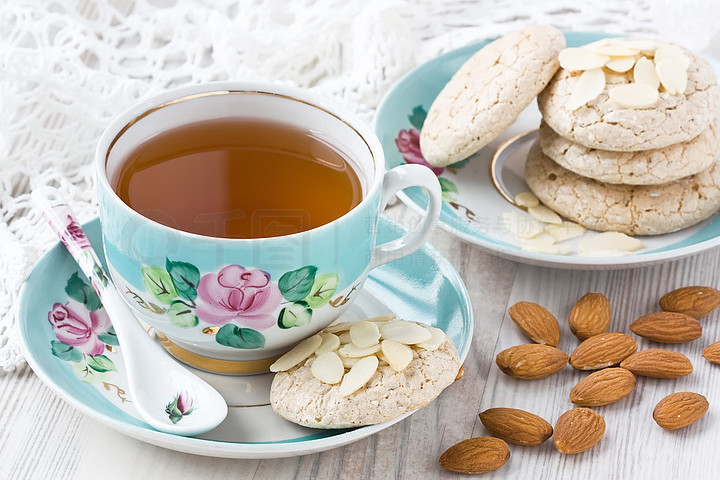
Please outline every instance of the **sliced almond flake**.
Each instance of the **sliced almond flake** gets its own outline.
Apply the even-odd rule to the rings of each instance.
[[[544,223],[554,224],[558,225],[562,223],[561,217],[555,212],[549,208],[543,205],[538,205],[540,206],[528,208],[528,213],[535,219]]]
[[[659,94],[657,89],[646,84],[636,83],[629,83],[631,84],[619,85],[609,90],[608,94],[610,99],[617,104],[624,107],[633,108],[645,108],[653,106],[659,100]]]
[[[349,395],[361,388],[371,379],[377,370],[378,366],[378,358],[374,355],[360,359],[344,376],[338,390],[339,395],[344,397]]]
[[[633,69],[633,81],[640,84],[646,84],[656,89],[660,86],[660,82],[656,72],[656,68],[654,62],[644,57],[638,59]]]
[[[527,246],[548,247],[556,243],[555,239],[551,235],[544,231],[543,233],[537,236],[530,239],[526,239],[521,241],[523,246]]]
[[[322,343],[322,338],[318,333],[301,341],[290,350],[277,359],[270,367],[270,371],[275,372],[282,371],[286,371],[303,361],[312,355]]]
[[[390,367],[397,372],[402,372],[409,365],[413,358],[413,354],[411,348],[404,344],[391,339],[386,339],[381,344],[383,353]]]
[[[626,72],[633,68],[636,61],[636,56],[627,56],[623,57],[614,57],[609,61],[604,66],[615,72],[621,73]]]
[[[378,327],[374,322],[362,321],[361,322],[357,322],[352,325],[349,331],[352,344],[360,348],[365,348],[370,347],[379,343],[380,335]]]
[[[416,344],[417,347],[422,348],[429,351],[434,351],[438,349],[446,340],[447,336],[444,331],[438,328],[427,326],[423,327],[428,330],[431,334],[431,338],[427,341]]]
[[[328,352],[335,351],[339,348],[341,343],[339,337],[334,334],[325,332],[321,332],[320,334],[322,341],[321,345],[318,347],[314,353],[317,355]]]
[[[353,367],[360,359],[365,357],[347,357],[339,356],[343,365],[345,369],[349,369]]]
[[[569,245],[556,244],[548,245],[549,246],[527,244],[522,246],[522,250],[538,253],[550,254],[555,255],[568,255],[571,253],[571,249]]]
[[[388,313],[366,319],[365,321],[370,322],[378,323],[385,322],[393,320],[397,318],[397,315],[393,313]]]
[[[407,345],[421,343],[430,340],[431,336],[431,333],[423,327],[415,323],[403,321],[394,321],[383,325],[380,329],[383,339],[391,339]]]
[[[351,344],[351,338],[348,330],[338,335],[341,345]]]
[[[514,198],[515,203],[519,206],[528,208],[538,206],[540,203],[538,198],[531,192],[522,192],[517,194]]]
[[[602,68],[606,62],[610,60],[610,57],[606,55],[600,55],[595,53],[589,49],[585,48],[566,48],[559,53],[559,61],[562,68],[571,71],[578,71]]]
[[[644,245],[640,240],[619,232],[608,231],[600,233],[596,235],[586,237],[578,241],[578,248],[583,253],[588,253],[608,251],[622,251],[629,252],[641,249]]]
[[[352,343],[350,343],[339,348],[338,354],[343,357],[357,358],[372,355],[381,349],[381,347],[379,343],[369,347],[363,347],[365,348],[358,347]]]
[[[671,59],[676,62],[680,69],[686,71],[689,66],[690,60],[680,47],[671,45],[658,47],[655,52],[654,60],[656,64],[664,60]]]
[[[342,322],[325,328],[323,331],[329,333],[340,333],[348,331],[352,325],[352,322]]]
[[[606,82],[605,74],[601,68],[588,70],[583,72],[574,86],[570,97],[567,103],[569,109],[574,110],[594,99],[603,92]]]
[[[683,94],[687,86],[687,74],[686,70],[681,68],[680,61],[675,57],[668,57],[668,58],[658,61],[655,66],[657,75],[660,82],[667,92],[673,95]]]
[[[311,366],[311,372],[314,377],[322,382],[329,384],[336,384],[341,381],[345,372],[345,368],[339,356],[334,352],[330,351],[318,355],[314,360]]]
[[[509,232],[518,238],[531,238],[543,232],[544,228],[544,224],[519,210],[513,210],[508,212],[503,212],[502,217],[502,223]]]
[[[653,56],[656,49],[659,45],[658,43],[652,40],[642,39],[635,39],[633,40],[624,40],[622,43],[624,46],[638,50],[642,55],[649,56]]]
[[[552,236],[557,243],[579,237],[585,234],[587,230],[582,226],[576,223],[568,221],[564,221],[559,225],[547,225],[545,229],[546,233]]]
[[[623,57],[632,56],[641,52],[637,49],[625,45],[619,44],[611,44],[609,45],[587,47],[592,51],[597,54],[602,55],[613,57]]]

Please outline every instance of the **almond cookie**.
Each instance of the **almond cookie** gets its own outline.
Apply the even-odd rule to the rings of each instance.
[[[617,72],[601,65],[593,70],[604,73],[604,83],[599,94],[575,109],[571,99],[586,71],[561,68],[547,87],[538,97],[538,105],[545,121],[558,134],[586,147],[623,152],[656,149],[687,141],[697,136],[714,121],[720,106],[720,93],[715,72],[708,61],[681,47],[673,46],[669,47],[682,52],[683,64],[678,70],[671,70],[668,76],[676,74],[682,77],[682,91],[672,93],[663,87],[654,71],[656,66],[652,63],[650,76],[655,75],[650,81],[655,82],[655,94],[649,106],[637,107],[624,106],[611,92],[618,87],[636,83],[634,77],[639,76],[634,67],[624,72]],[[626,41],[638,43],[638,39],[612,39],[606,41],[606,45],[623,46]],[[650,66],[655,49],[651,49],[641,63]],[[667,48],[667,44],[656,44]]]
[[[695,175],[661,185],[646,185],[640,186],[605,184],[576,174],[560,166],[543,154],[538,141],[530,149],[525,168],[526,182],[534,194],[546,205],[565,217],[593,230],[621,232],[630,235],[654,235],[667,233],[691,226],[713,215],[720,207],[720,165],[717,161],[707,169]]]
[[[418,409],[428,404],[456,379],[460,366],[457,350],[449,338],[445,337],[441,344],[433,350],[411,346],[412,357],[407,365],[400,371],[393,364],[382,361],[378,362],[377,357],[383,357],[382,350],[361,359],[372,359],[377,367],[364,385],[351,393],[345,394],[342,381],[331,384],[320,380],[313,373],[313,364],[320,360],[322,356],[312,356],[290,369],[276,373],[271,385],[270,400],[274,412],[290,421],[304,426],[316,428],[348,428],[381,423]]]
[[[518,115],[548,83],[559,66],[558,55],[565,45],[565,39],[560,31],[549,25],[536,25],[506,35],[486,45],[469,59],[455,74],[436,98],[429,110],[420,135],[420,148],[425,159],[431,164],[437,166],[449,165],[472,155],[495,138],[513,122]]]
[[[542,122],[539,131],[539,140],[543,153],[560,165],[579,175],[592,178],[605,183],[633,185],[653,185],[665,183],[698,173],[708,168],[720,154],[720,119],[716,120],[698,136],[688,141],[658,149],[630,152],[620,152],[594,149],[572,142],[554,132],[546,123]]]

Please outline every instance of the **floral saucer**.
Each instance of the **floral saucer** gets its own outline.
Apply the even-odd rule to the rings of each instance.
[[[511,233],[502,216],[515,208],[506,198],[507,192],[517,193],[528,190],[524,180],[524,167],[530,136],[524,134],[538,128],[541,116],[534,101],[503,134],[477,153],[465,160],[445,168],[431,167],[438,177],[443,191],[443,203],[439,225],[454,235],[498,255],[523,263],[564,268],[605,269],[647,265],[701,252],[720,244],[720,215],[716,215],[699,224],[675,233],[650,237],[640,237],[646,246],[635,255],[620,257],[584,257],[576,255],[553,255],[524,251],[519,241]],[[419,149],[419,134],[428,109],[439,92],[463,63],[492,39],[488,39],[444,54],[412,70],[391,89],[382,101],[375,118],[375,130],[384,148],[388,169],[403,163],[417,163],[427,165]],[[575,47],[597,40],[610,35],[590,32],[565,32],[567,47]],[[405,190],[398,195],[400,199],[414,209],[425,210],[427,198],[419,188]],[[720,73],[720,63],[709,58],[716,70]]]
[[[267,458],[295,456],[323,451],[356,441],[386,428],[404,417],[378,425],[342,430],[316,430],[298,426],[275,415],[269,405],[269,389],[273,374],[238,377],[196,371],[201,377],[220,391],[230,407],[227,419],[214,430],[198,437],[183,437],[156,431],[142,421],[133,406],[124,371],[122,352],[100,304],[70,256],[58,243],[39,261],[24,284],[19,305],[19,330],[27,361],[41,380],[65,400],[86,415],[128,436],[173,450],[209,456],[236,458]],[[460,277],[446,259],[431,246],[427,245],[414,253],[372,271],[359,297],[343,316],[345,321],[354,321],[390,312],[396,313],[399,317],[420,321],[443,329],[457,346],[462,361],[467,355],[472,338],[473,316],[467,291]],[[402,235],[403,227],[381,216],[378,239],[382,243]],[[101,248],[101,229],[97,218],[83,227],[96,250]],[[175,405],[168,405],[168,415],[190,414],[179,398]]]

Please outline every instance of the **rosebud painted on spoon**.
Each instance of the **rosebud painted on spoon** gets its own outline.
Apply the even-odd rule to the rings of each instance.
[[[62,201],[57,191],[50,187],[39,187],[32,192],[33,201],[42,211],[49,224],[90,281],[112,322],[120,344],[129,384],[128,388],[135,408],[144,420],[155,429],[169,433],[188,436],[204,433],[218,426],[227,415],[227,404],[221,395],[212,387],[172,359],[146,332],[120,295],[102,267],[96,254],[69,206]]]

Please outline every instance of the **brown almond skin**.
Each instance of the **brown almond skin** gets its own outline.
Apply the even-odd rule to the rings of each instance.
[[[716,342],[706,347],[702,354],[703,357],[711,363],[720,364],[720,342]]]
[[[667,378],[665,379],[678,378],[690,374],[693,370],[693,366],[690,360],[682,353],[663,349],[648,349],[634,353],[620,363],[620,367],[624,368],[637,375],[655,378]]]
[[[600,334],[590,337],[582,342],[572,353],[569,361],[572,367],[579,370],[596,370],[617,365],[637,350],[637,344],[634,339],[625,334],[617,332],[609,332]]]
[[[711,287],[699,286],[681,287],[666,294],[660,299],[659,303],[662,310],[687,314],[695,318],[700,318],[710,314],[720,306],[720,290]]]
[[[568,322],[571,331],[579,340],[584,340],[590,337],[607,331],[610,324],[611,316],[611,308],[610,303],[606,296],[601,293],[590,292],[579,299],[570,311]]]
[[[693,392],[677,392],[664,397],[656,406],[653,412],[653,417],[658,425],[667,430],[674,430],[688,426],[700,419],[705,414],[709,407],[709,403],[704,396]]]
[[[568,361],[569,356],[557,348],[548,345],[534,344],[524,344],[507,348],[496,355],[496,363],[502,372],[511,377],[522,379],[540,379],[545,378],[563,369]]]
[[[509,443],[528,446],[535,446],[541,444],[553,435],[553,429],[550,423],[538,416],[529,412],[520,409],[501,407],[497,407],[488,409],[480,413],[479,417],[485,428],[493,434]]]
[[[640,317],[630,324],[630,330],[636,334],[654,342],[669,344],[674,344],[692,341],[698,338],[702,335],[702,328],[699,322],[693,317],[683,313],[662,311],[648,314]]]
[[[525,335],[534,342],[552,346],[556,346],[560,343],[561,333],[558,321],[547,309],[533,302],[522,301],[515,304],[509,308],[508,312],[511,318]]]
[[[577,405],[585,407],[601,406],[613,403],[627,396],[634,390],[636,383],[635,376],[629,371],[623,368],[615,367],[600,370],[592,373],[577,383],[571,391],[569,397],[571,402]]]
[[[569,454],[576,454],[589,450],[599,442],[604,435],[606,426],[603,417],[596,412],[588,408],[580,408],[571,409],[562,414],[557,420],[554,431],[553,439],[556,449],[562,453]]]
[[[438,463],[444,469],[459,473],[468,474],[483,474],[497,469],[506,464],[510,456],[510,451],[508,445],[504,440],[493,437],[485,436],[483,437],[476,437],[464,440],[446,450],[440,457]]]

